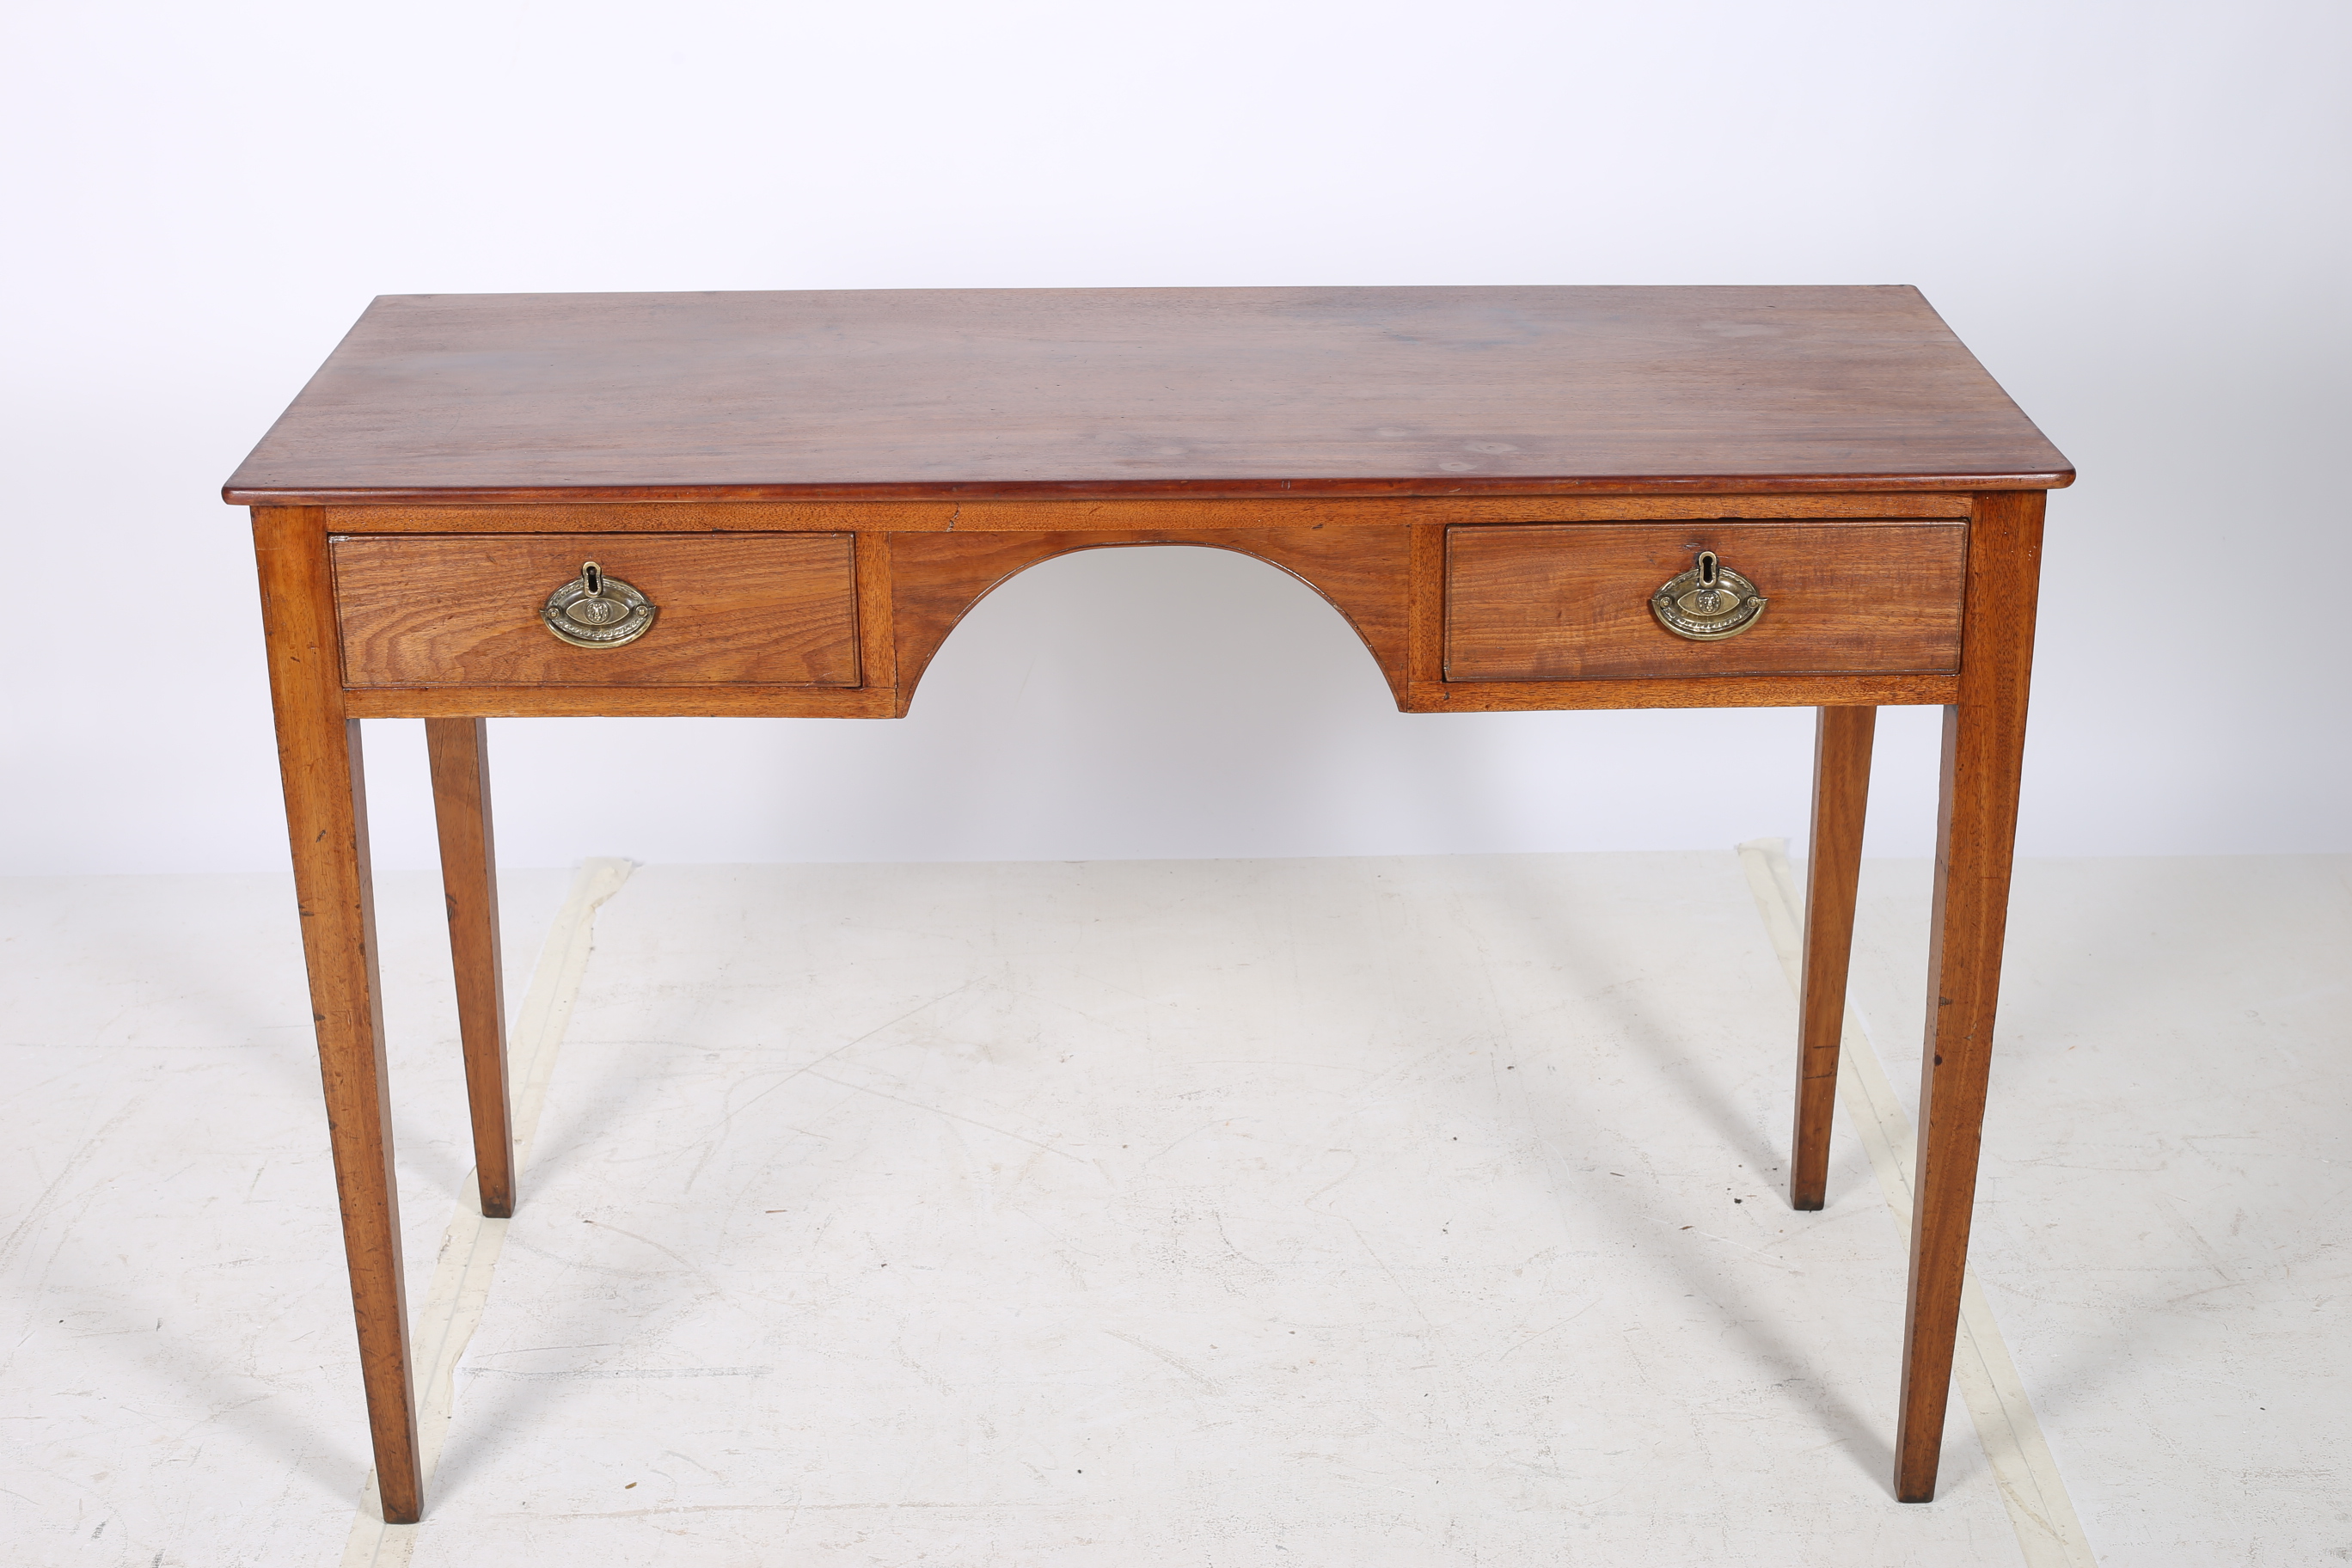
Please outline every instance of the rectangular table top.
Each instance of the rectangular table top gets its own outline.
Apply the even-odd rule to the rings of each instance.
[[[2066,485],[2074,471],[1911,287],[1612,287],[933,290],[382,296],[224,488],[231,504],[498,503],[946,497],[1528,495],[1568,491],[2036,489]]]

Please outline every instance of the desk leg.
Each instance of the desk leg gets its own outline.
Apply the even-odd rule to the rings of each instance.
[[[481,1212],[488,1217],[509,1217],[515,1210],[515,1186],[495,864],[486,748],[486,721],[478,718],[425,720]]]
[[[1921,1503],[1933,1498],[1948,1403],[1986,1097],[2010,882],[2027,704],[2044,497],[2032,491],[1988,494],[1976,500],[1969,548],[1966,631],[1958,703],[1944,710],[1940,801],[1907,1304],[1895,1482],[1900,1500]]]
[[[314,509],[254,509],[257,554],[294,872],[371,1428],[384,1519],[412,1523],[421,1516],[421,1474],[388,1102],[359,724],[345,715],[323,521]]]
[[[1790,1184],[1790,1203],[1799,1211],[1823,1208],[1876,709],[1869,707],[1825,707],[1818,710],[1814,792],[1806,893],[1800,1041]]]

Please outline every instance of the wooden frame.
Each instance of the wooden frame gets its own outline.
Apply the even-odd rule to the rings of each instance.
[[[905,713],[929,660],[968,609],[1011,574],[1070,550],[1195,543],[1247,552],[1307,582],[1354,626],[1403,712],[1811,705],[1820,710],[1790,1183],[1795,1208],[1822,1205],[1875,708],[1940,704],[1944,725],[1933,928],[1895,1490],[1906,1502],[1932,1498],[1949,1386],[1990,1056],[2020,779],[2045,494],[2073,473],[1908,290],[1564,290],[1191,291],[1139,305],[1114,291],[1056,296],[1051,309],[1169,322],[1149,381],[1088,362],[1067,406],[1013,404],[1005,416],[1040,446],[1043,477],[1006,477],[1004,447],[940,425],[942,462],[963,451],[975,479],[741,482],[728,463],[799,463],[835,415],[795,412],[806,438],[767,458],[699,439],[699,421],[724,403],[723,431],[761,430],[773,392],[715,360],[710,397],[650,408],[635,433],[593,432],[570,457],[563,418],[607,419],[606,402],[565,405],[573,383],[558,363],[534,385],[478,377],[501,401],[467,415],[552,430],[546,451],[446,449],[452,412],[441,404],[345,419],[378,362],[405,367],[396,384],[472,398],[478,379],[415,374],[455,333],[530,349],[522,363],[602,353],[597,323],[632,311],[634,296],[446,297],[380,303],[224,492],[251,507],[289,827],[380,1491],[387,1521],[419,1519],[423,1489],[390,1138],[359,719],[422,717],[427,728],[483,1213],[510,1215],[515,1205],[484,721],[494,715],[719,714],[888,718]],[[1680,526],[1719,520],[1960,521],[1967,531],[1957,673],[1941,641],[1936,667],[1712,674],[1702,658],[1617,658],[1610,679],[1449,680],[1444,668],[1449,528]],[[676,657],[633,666],[625,648],[591,652],[593,684],[359,686],[347,679],[331,537],[807,534],[852,535],[853,594],[856,686],[743,682]],[[1254,331],[1331,331],[1368,366],[1394,368],[1399,335],[1375,329],[1383,310],[1466,327],[1426,362],[1461,395],[1427,403],[1408,436],[1436,454],[1481,428],[1438,429],[1462,407],[1501,406],[1520,376],[1554,376],[1556,395],[1612,407],[1654,395],[1638,366],[1587,374],[1546,348],[1545,332],[1619,353],[1621,318],[1648,321],[1646,342],[1684,331],[1732,409],[1709,430],[1619,419],[1595,427],[1622,470],[1573,473],[1584,448],[1469,441],[1552,476],[1399,477],[1385,456],[1314,459],[1358,468],[1300,480],[1265,478],[1297,448],[1358,453],[1354,426],[1313,424],[1329,367],[1315,355],[1284,416],[1301,425],[1223,458],[1255,479],[1171,468],[1156,479],[1124,477],[1161,459],[1119,453],[1124,426],[1087,426],[1128,395],[1160,405],[1192,352],[1218,397],[1224,354],[1261,354]],[[690,296],[727,331],[768,331],[820,358],[835,336],[792,336],[847,310],[898,331],[910,320],[1019,320],[1007,355],[1052,352],[1051,312],[982,294],[896,297]],[[1759,443],[1738,412],[1780,374],[1811,393],[1820,428]],[[929,455],[919,418],[845,429],[846,468]],[[1772,341],[1800,318],[1814,322],[1812,348],[1779,361]],[[1208,403],[1190,415],[1213,434],[1246,427]],[[1497,368],[1493,343],[1533,344],[1534,356]],[[1764,311],[1751,331],[1712,332],[1738,310]],[[1470,331],[1495,308],[1509,312],[1509,333]],[[1117,477],[1053,478],[1111,461]],[[539,353],[534,321],[562,350]],[[1352,393],[1328,406],[1360,420]]]

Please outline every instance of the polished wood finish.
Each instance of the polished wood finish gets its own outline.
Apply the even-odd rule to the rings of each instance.
[[[859,684],[853,534],[697,535],[339,536],[331,544],[346,683],[353,688],[448,685],[545,687],[709,684],[854,686]],[[540,610],[551,594],[577,576],[587,559],[647,595],[659,611],[654,627],[635,642],[610,648],[582,648],[562,642],[542,625]]]
[[[1530,682],[1415,682],[1408,688],[1404,710],[1415,712],[1538,711],[1651,708],[1706,708],[1938,705],[1951,700],[1960,686],[1958,675],[1919,674],[1801,674]]]
[[[886,718],[898,716],[895,692],[887,689],[703,684],[688,686],[577,687],[450,687],[362,689],[346,692],[346,710],[358,718],[501,717],[653,717],[665,716]]]
[[[901,713],[960,618],[1008,575],[1074,549],[1192,543],[1239,551],[1299,575],[1343,613],[1408,713],[1759,705],[1822,708],[1791,1198],[1821,1205],[1874,709],[1927,702],[1947,708],[1937,906],[1895,1488],[1907,1501],[1932,1494],[1965,1262],[2016,806],[2043,494],[2073,473],[1911,289],[1508,288],[426,297],[380,300],[225,489],[252,504],[295,866],[373,1440],[387,1519],[415,1520],[421,1502],[386,1108],[357,718],[427,718],[485,1213],[513,1202],[498,982],[494,870],[481,719],[489,715],[706,714],[887,718]],[[1647,595],[1705,547],[1758,580],[1774,604],[1756,630],[1723,644],[1685,643],[1650,620]],[[649,637],[618,650],[570,649],[538,625],[538,606],[591,555],[662,606]]]
[[[1004,579],[1041,561],[1081,550],[1118,546],[1178,544],[1225,549],[1261,559],[1302,579],[1344,616],[1375,658],[1395,694],[1404,686],[1405,595],[1408,533],[1404,529],[1308,530],[1122,531],[1037,534],[898,535],[892,540],[897,624],[897,668],[903,712],[924,669],[950,631],[980,599]]]
[[[488,788],[486,721],[476,719],[427,719],[426,732],[481,1212],[488,1217],[510,1217],[514,1211],[515,1181],[494,844]]]
[[[1453,528],[1448,534],[1444,678],[1452,681],[1529,681],[1810,673],[1944,673],[1958,668],[1966,525],[1958,522],[1799,523],[1694,521],[1678,526],[1650,524]],[[1650,608],[1650,598],[1666,581],[1694,566],[1704,550],[1751,580],[1769,601],[1764,616],[1747,631],[1720,641],[1690,641],[1662,627]]]
[[[342,709],[336,648],[334,597],[321,529],[314,511],[262,508],[253,513],[263,621],[301,930],[380,1493],[386,1521],[411,1523],[421,1516],[422,1485],[394,1162],[359,725]]]
[[[855,547],[859,667],[862,685],[877,702],[890,700],[899,682],[894,607],[897,598],[893,560],[894,540],[886,532],[856,534]],[[902,698],[893,703],[889,710],[894,716],[905,710]]]
[[[1823,707],[1818,710],[1812,805],[1805,905],[1801,994],[1790,1186],[1791,1205],[1801,1211],[1817,1211],[1823,1207],[1876,713],[1872,707]]]
[[[1968,584],[1969,649],[1958,702],[1945,708],[1937,837],[1911,1244],[1896,1460],[1896,1493],[1904,1502],[1932,1500],[1948,1401],[1990,1061],[2026,724],[2044,507],[2040,491],[1983,497],[1975,512]]]
[[[1412,528],[1408,580],[1408,685],[1402,707],[1409,711],[1444,710],[1429,706],[1433,700],[1442,704],[1449,689],[1443,684],[1444,605],[1446,592],[1446,527],[1418,523]],[[1538,689],[1548,690],[1560,689],[1557,685]]]
[[[1911,287],[1611,287],[1607,286],[387,296],[377,299],[224,489],[232,503],[890,500],[1068,495],[1463,495],[1596,491],[1953,490],[2064,485],[2072,470]]]
[[[547,688],[478,687],[364,689],[346,692],[346,711],[362,718],[710,716],[715,717],[881,719],[903,716],[898,691],[877,687],[845,689],[704,685],[681,687]],[[1828,675],[1530,683],[1412,681],[1398,705],[1409,713],[1592,710],[1645,708],[1815,707],[1823,705],[1936,706],[1951,701],[1958,689],[1958,676],[1923,675],[1847,676]],[[1266,684],[1281,684],[1281,672],[1268,672]]]
[[[1165,529],[1648,521],[1729,518],[1822,519],[1960,518],[1969,514],[1969,494],[1925,492],[1725,494],[1719,493],[1338,498],[1281,494],[1242,498],[1145,498],[944,499],[924,501],[698,502],[574,504],[332,506],[323,510],[333,533],[721,532],[838,531],[887,532],[1067,531],[1092,529]]]

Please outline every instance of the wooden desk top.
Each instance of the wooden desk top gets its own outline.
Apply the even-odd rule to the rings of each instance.
[[[1553,287],[876,291],[400,296],[380,297],[224,489],[231,504],[474,503],[1007,497],[1529,495],[1577,491],[2048,489],[2070,483],[2073,470],[1912,288],[1884,287]]]

